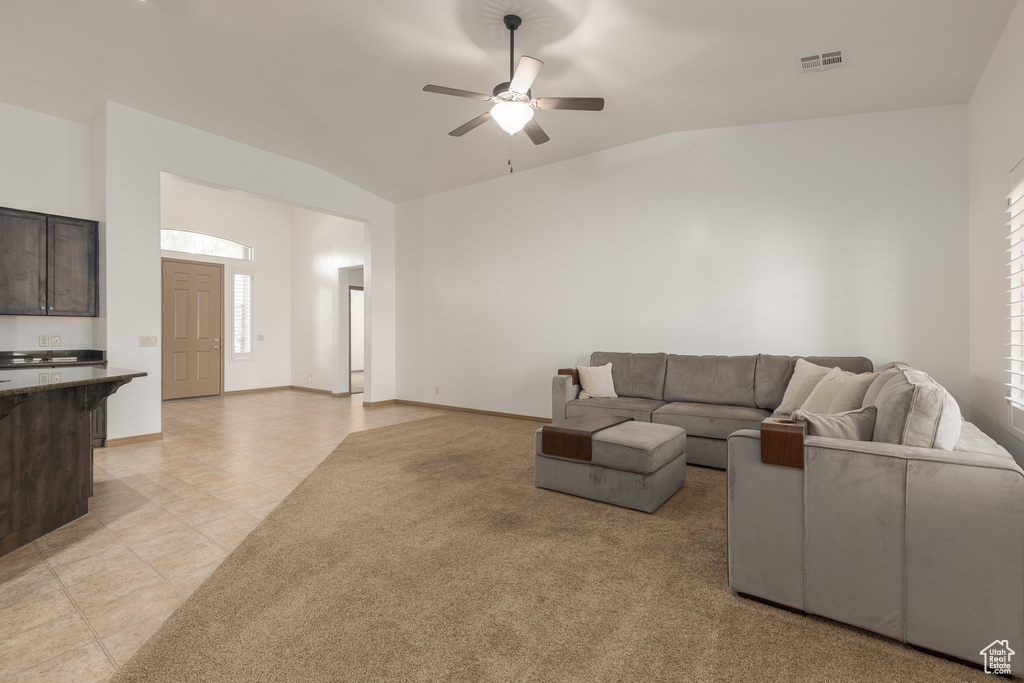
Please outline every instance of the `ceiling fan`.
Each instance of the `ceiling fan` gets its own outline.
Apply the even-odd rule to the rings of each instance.
[[[523,129],[534,144],[545,143],[550,139],[533,117],[535,109],[559,109],[601,111],[604,106],[604,98],[564,97],[543,97],[533,98],[530,88],[543,65],[542,61],[524,55],[514,69],[514,33],[523,23],[519,16],[509,14],[503,17],[504,26],[510,31],[510,80],[494,87],[491,95],[434,85],[427,85],[422,89],[427,92],[456,96],[494,103],[490,110],[450,132],[450,136],[461,136],[493,118],[510,136]]]

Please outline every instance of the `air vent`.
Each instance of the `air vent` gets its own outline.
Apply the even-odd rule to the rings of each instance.
[[[842,67],[844,64],[844,58],[841,50],[820,53],[799,57],[798,62],[801,72],[819,72]]]

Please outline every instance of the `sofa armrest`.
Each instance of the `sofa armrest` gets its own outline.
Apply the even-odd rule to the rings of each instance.
[[[798,609],[804,610],[803,496],[804,469],[762,463],[760,458],[761,438],[758,430],[738,430],[728,437],[727,504],[728,583],[732,590]]]
[[[567,403],[577,398],[580,390],[580,385],[577,383],[573,384],[573,376],[566,374],[560,374],[553,377],[552,384],[552,420],[555,421],[567,419],[566,410]]]
[[[1024,471],[1011,459],[995,455],[816,437],[806,437],[804,470],[761,463],[758,432],[745,430],[730,435],[728,470],[729,587],[965,660],[981,663],[979,651],[995,639],[1024,640]]]

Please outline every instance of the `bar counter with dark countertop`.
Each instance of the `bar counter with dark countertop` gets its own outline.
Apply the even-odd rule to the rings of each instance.
[[[30,368],[20,368],[16,370],[0,370],[0,398],[27,393],[80,386],[118,382],[118,387],[136,377],[144,376],[148,373],[116,368],[108,368],[93,366],[70,366],[68,367],[54,368],[44,367],[35,372]]]
[[[145,376],[146,372],[91,366],[8,370],[0,370],[0,555],[5,554],[88,512],[88,499],[92,492],[92,413],[103,399],[134,378]]]

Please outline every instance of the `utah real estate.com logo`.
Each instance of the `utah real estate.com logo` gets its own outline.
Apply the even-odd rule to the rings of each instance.
[[[1016,653],[1008,646],[1008,640],[996,640],[979,652],[984,658],[985,673],[990,674],[1011,674],[1011,664],[1010,659]]]

